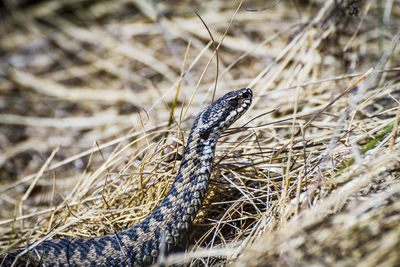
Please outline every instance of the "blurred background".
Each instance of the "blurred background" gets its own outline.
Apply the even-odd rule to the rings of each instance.
[[[5,251],[39,239],[51,233],[60,236],[95,236],[125,229],[147,215],[163,198],[177,171],[184,143],[195,115],[216,98],[233,89],[252,87],[254,94],[254,105],[235,126],[248,126],[222,137],[210,192],[187,243],[181,248],[228,248],[215,257],[197,257],[190,263],[207,265],[237,262],[244,264],[330,264],[340,262],[354,265],[369,262],[374,254],[377,262],[388,260],[388,266],[399,262],[399,227],[392,224],[394,237],[386,250],[383,246],[384,235],[366,233],[364,239],[352,234],[367,223],[355,219],[366,211],[351,211],[351,201],[370,201],[379,193],[398,184],[398,143],[396,139],[400,84],[400,53],[398,44],[400,35],[400,2],[396,0],[364,1],[320,1],[316,0],[260,1],[218,1],[70,0],[66,1],[2,0],[0,6],[0,248]],[[306,236],[295,244],[289,242],[295,236],[301,236],[300,232],[284,235],[286,223],[304,212],[303,224],[296,224]],[[330,221],[332,212],[346,216],[354,215],[347,232]],[[276,232],[274,248],[256,242],[261,233]],[[344,194],[334,195],[354,177],[360,177],[361,181]],[[319,203],[325,203],[321,217],[306,212]],[[346,94],[340,94],[370,69],[374,69]],[[392,221],[399,221],[399,205],[387,208],[397,215]],[[320,237],[321,231],[309,225],[326,225],[324,238]],[[365,240],[375,239],[374,249],[364,247]],[[336,172],[348,166],[338,181]],[[372,176],[368,166],[380,171]],[[385,194],[381,203],[394,196]],[[383,219],[377,219],[374,224],[379,226]],[[362,199],[354,197],[365,191]],[[337,240],[351,240],[344,245]]]

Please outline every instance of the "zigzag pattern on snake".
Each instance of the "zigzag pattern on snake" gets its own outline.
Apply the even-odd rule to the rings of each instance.
[[[147,217],[136,225],[124,231],[100,237],[71,239],[65,238],[44,241],[34,247],[22,248],[5,256],[0,262],[4,266],[12,265],[17,266],[139,266],[155,263],[163,248],[167,251],[174,247],[180,240],[193,221],[200,207],[209,183],[214,157],[216,144],[220,134],[240,117],[250,106],[252,99],[252,91],[247,87],[228,93],[213,103],[198,115],[191,129],[178,173],[169,192],[157,208]]]

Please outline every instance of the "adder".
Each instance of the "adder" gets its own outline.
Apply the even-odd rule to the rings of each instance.
[[[195,218],[199,209],[208,186],[213,164],[216,144],[220,134],[239,118],[251,105],[252,97],[252,91],[248,87],[227,93],[210,105],[198,115],[191,129],[184,152],[180,167],[172,186],[163,200],[150,215],[134,226],[126,230],[117,233],[99,237],[85,238],[64,238],[44,241],[34,247],[22,248],[10,253],[0,260],[0,266],[8,266],[13,264],[15,266],[142,266],[155,263],[158,257],[163,250],[167,252],[179,242]]]

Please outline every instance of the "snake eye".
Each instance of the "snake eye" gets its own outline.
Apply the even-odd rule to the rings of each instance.
[[[243,98],[248,98],[249,97],[249,93],[248,92],[244,92],[246,93],[243,93],[242,97],[243,95]]]
[[[233,106],[237,106],[238,104],[238,100],[236,99],[233,99],[229,100],[229,103]]]

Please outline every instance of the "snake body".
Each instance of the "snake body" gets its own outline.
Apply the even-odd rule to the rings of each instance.
[[[155,263],[160,253],[166,252],[175,246],[181,239],[193,221],[201,205],[203,197],[208,187],[214,158],[216,144],[220,134],[241,116],[250,106],[252,99],[252,91],[248,87],[227,93],[210,105],[198,115],[191,129],[184,152],[179,171],[167,195],[151,214],[136,225],[124,231],[100,237],[86,238],[64,238],[44,241],[34,247],[22,248],[5,256],[0,262],[4,266],[13,265],[18,266],[142,266]]]

